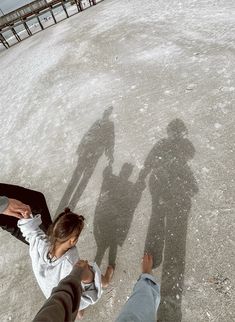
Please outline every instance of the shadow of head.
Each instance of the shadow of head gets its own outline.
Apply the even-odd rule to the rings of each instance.
[[[170,138],[176,138],[185,137],[188,133],[187,127],[181,119],[176,118],[168,124],[167,129],[167,133]]]
[[[193,145],[190,141],[186,136],[188,134],[188,130],[186,126],[182,120],[177,118],[170,122],[167,127],[167,132],[169,139],[174,141],[174,148],[176,153],[175,154],[176,159],[183,161],[181,162],[186,162],[194,158],[195,153],[195,149]]]
[[[132,164],[128,163],[124,163],[120,171],[120,175],[119,173],[120,178],[127,180],[129,180],[127,179],[131,176],[134,166]]]

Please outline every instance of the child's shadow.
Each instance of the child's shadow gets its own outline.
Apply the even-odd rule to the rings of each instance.
[[[105,252],[108,248],[109,254],[109,264],[114,265],[116,260],[118,246],[122,246],[126,238],[129,231],[135,210],[140,200],[142,193],[145,188],[144,180],[139,177],[135,184],[128,180],[133,170],[133,165],[128,163],[124,163],[119,174],[117,176],[112,173],[112,166],[110,165],[106,167],[103,173],[103,181],[99,197],[95,211],[94,220],[94,235],[97,245],[97,251],[95,259],[96,263],[100,265]]]
[[[148,156],[145,163],[145,176],[150,172],[149,184],[149,188],[152,198],[152,213],[147,234],[145,245],[145,250],[153,254],[154,258],[154,267],[158,267],[162,262],[161,297],[161,303],[158,312],[158,321],[165,322],[165,321],[180,322],[182,317],[181,308],[182,295],[184,284],[184,274],[188,217],[191,207],[191,199],[198,191],[197,183],[191,170],[187,162],[195,155],[195,150],[192,144],[185,136],[187,133],[187,129],[184,123],[180,119],[176,119],[168,125],[167,129],[168,137],[155,144]]]

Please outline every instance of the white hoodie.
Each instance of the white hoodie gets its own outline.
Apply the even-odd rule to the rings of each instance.
[[[41,218],[40,214],[32,218],[18,220],[18,226],[26,240],[30,245],[30,251],[29,249],[33,270],[38,283],[42,291],[46,298],[50,297],[52,289],[58,285],[59,281],[68,275],[72,270],[73,266],[79,259],[77,248],[73,247],[66,252],[63,256],[52,262],[48,258],[48,254],[50,245],[47,237],[43,231],[38,227],[42,223]],[[82,310],[91,304],[95,304],[100,297],[102,292],[101,287],[101,272],[95,262],[92,267],[95,274],[94,283],[89,284],[89,287],[83,284],[82,285],[83,290],[79,310]]]

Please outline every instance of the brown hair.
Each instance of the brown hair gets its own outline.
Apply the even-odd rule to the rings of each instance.
[[[73,233],[75,235],[74,236],[78,238],[84,226],[84,217],[71,212],[69,208],[65,208],[63,212],[57,216],[57,217],[54,221],[50,226],[47,233],[49,239],[50,245],[51,243],[50,253],[54,253],[56,243],[62,243],[66,241],[70,238]]]

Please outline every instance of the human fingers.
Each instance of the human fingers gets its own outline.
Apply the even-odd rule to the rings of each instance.
[[[30,217],[30,211],[26,210],[22,208],[17,208],[19,209],[14,209],[14,213],[12,210],[12,213],[20,215],[17,217],[19,218],[26,218],[26,219]]]
[[[29,215],[33,212],[32,211],[29,205],[25,205],[25,214]]]
[[[18,200],[14,199],[9,199],[9,203],[8,210],[10,212],[13,214],[17,213],[22,215],[24,217],[25,215],[26,219],[31,213],[31,209],[30,206],[25,204]]]
[[[16,218],[21,219],[23,218],[21,213],[14,210],[12,210],[8,207],[3,213],[4,215],[11,216]]]
[[[85,261],[81,259],[79,260],[78,260],[76,264],[78,265],[82,265],[84,262]]]
[[[30,206],[26,204],[19,202],[18,202],[16,206],[16,208],[18,208],[22,210],[22,211],[26,211],[30,212],[31,210]]]
[[[28,212],[22,212],[22,218],[27,219],[31,218],[30,217],[30,213]]]
[[[88,261],[86,260],[80,260],[75,264],[78,266],[82,268],[86,267],[88,265]]]
[[[12,212],[12,216],[13,216],[19,219],[22,219],[23,217],[21,213],[14,212],[13,214]]]
[[[25,205],[21,207],[20,207],[18,211],[19,212],[20,212],[23,218],[29,218],[31,213],[32,213],[30,206],[26,205]]]

